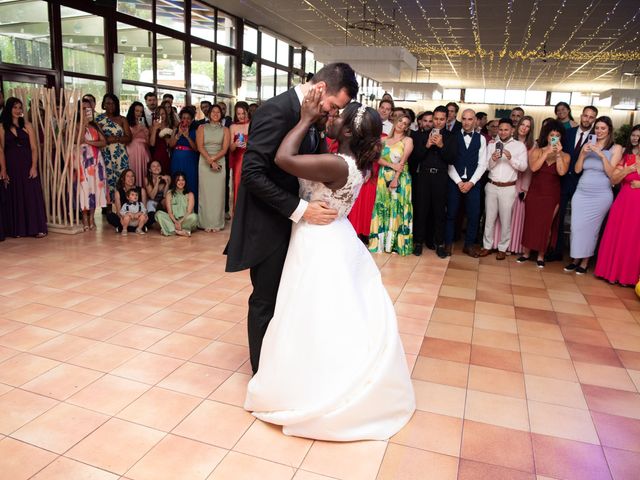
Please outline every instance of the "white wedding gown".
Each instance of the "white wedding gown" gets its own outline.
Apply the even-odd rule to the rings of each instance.
[[[380,272],[367,249],[358,238],[347,217],[363,182],[363,177],[352,158],[342,156],[349,166],[349,176],[345,186],[334,192],[319,182],[300,180],[300,196],[306,200],[323,200],[339,212],[338,219],[326,226],[312,225],[302,221],[294,225],[279,288],[275,311],[264,338],[258,372],[249,382],[245,405],[256,417],[270,423],[282,425],[284,434],[323,440],[346,441],[369,439],[381,440],[390,438],[409,421],[415,409],[415,397],[398,330],[394,307],[382,282]]]

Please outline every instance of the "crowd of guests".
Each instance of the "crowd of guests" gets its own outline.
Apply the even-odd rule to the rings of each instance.
[[[143,103],[135,100],[123,116],[119,98],[111,93],[104,95],[100,105],[101,113],[96,112],[97,102],[93,95],[86,93],[78,103],[77,130],[65,133],[74,136],[79,146],[72,158],[78,198],[72,207],[81,211],[83,230],[96,230],[95,210],[105,212],[108,223],[124,236],[130,233],[145,234],[157,220],[163,235],[189,235],[196,229],[211,232],[222,230],[230,214],[229,177],[233,175],[234,192],[237,192],[243,155],[246,148],[250,114],[258,106],[240,102],[235,103],[233,119],[226,115],[226,103],[200,102],[200,119],[194,106],[187,106],[178,111],[173,105],[173,95],[165,94],[159,104],[156,92],[147,92]],[[38,171],[35,133],[30,123],[25,120],[24,105],[20,99],[9,98],[1,113],[0,144],[0,237],[46,236],[47,228],[43,194]]]
[[[411,110],[395,107],[392,98],[383,98],[378,107],[383,129],[383,149],[379,164],[372,172],[349,216],[356,232],[372,252],[422,255],[424,245],[442,258],[452,255],[454,242],[462,236],[462,252],[474,258],[495,254],[497,261],[516,254],[518,263],[534,261],[540,269],[548,262],[563,260],[566,242],[565,219],[570,213],[570,262],[563,268],[567,272],[584,275],[596,253],[595,275],[621,285],[635,285],[640,275],[640,222],[636,221],[640,195],[640,125],[634,127],[625,146],[615,144],[613,126],[610,117],[599,116],[597,107],[585,106],[578,122],[574,121],[569,104],[561,102],[554,107],[556,116],[544,120],[536,140],[534,120],[519,107],[513,109],[508,118],[489,120],[487,114],[467,109],[461,112],[455,102],[416,115]]]
[[[462,236],[462,252],[475,258],[495,253],[498,261],[515,254],[518,262],[535,261],[539,268],[564,258],[566,223],[570,223],[570,261],[563,270],[584,275],[596,253],[595,274],[615,284],[634,285],[640,274],[640,222],[634,221],[640,198],[640,126],[634,126],[625,147],[614,143],[612,122],[592,105],[584,108],[577,123],[568,104],[561,102],[555,106],[555,118],[544,119],[536,140],[534,119],[517,106],[507,118],[489,120],[487,113],[461,109],[453,102],[416,115],[412,110],[395,107],[392,97],[385,95],[377,108],[382,121],[383,151],[349,216],[358,236],[375,252],[422,255],[424,245],[442,258],[452,255],[454,242]],[[101,113],[96,112],[97,101],[90,93],[81,98],[76,135],[80,144],[79,157],[73,161],[84,230],[95,230],[95,210],[106,212],[107,221],[120,234],[145,234],[155,222],[163,235],[189,236],[197,229],[212,233],[223,229],[233,207],[230,203],[229,184],[236,199],[249,132],[249,120],[258,105],[236,102],[232,119],[226,115],[226,103],[200,102],[200,116],[192,105],[177,111],[169,93],[159,102],[156,92],[147,92],[143,103],[135,100],[123,117],[118,97],[108,92],[101,101]],[[22,100],[8,98],[0,118],[0,238],[47,235],[44,201],[38,170],[35,132],[25,118]]]

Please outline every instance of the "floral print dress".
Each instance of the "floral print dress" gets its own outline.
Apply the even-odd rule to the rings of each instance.
[[[372,215],[369,243],[369,251],[374,252],[396,253],[403,256],[413,253],[412,220],[413,213],[412,204],[411,180],[407,161],[398,179],[398,184],[396,190],[390,190],[389,185],[395,176],[395,170],[382,165],[379,170],[374,209]],[[385,144],[381,155],[383,160],[390,163],[399,163],[404,153],[404,144],[401,140],[391,145]]]
[[[120,175],[125,169],[129,168],[129,163],[126,145],[119,143],[111,143],[102,149],[102,153],[104,160],[109,191],[109,198],[115,198],[116,184]],[[102,130],[105,136],[111,136],[120,137],[124,136],[124,129],[118,124],[112,120],[104,113],[97,116],[95,120]]]

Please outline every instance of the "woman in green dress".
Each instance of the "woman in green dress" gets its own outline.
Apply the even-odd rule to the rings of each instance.
[[[378,252],[396,253],[403,256],[413,253],[412,222],[411,180],[407,160],[413,149],[413,139],[407,135],[410,123],[410,118],[404,114],[397,117],[394,123],[391,135],[384,140],[382,154],[379,162],[380,166],[369,240],[369,251]]]
[[[208,232],[216,232],[222,230],[225,225],[225,156],[229,147],[230,137],[229,129],[222,126],[222,111],[218,105],[213,105],[209,111],[208,122],[199,126],[196,133],[196,145],[200,154],[198,169],[198,227]]]
[[[157,211],[155,218],[160,225],[162,234],[166,236],[176,235],[183,236],[191,236],[191,232],[197,227],[198,219],[198,215],[193,212],[195,202],[193,193],[188,190],[185,173],[178,171],[173,174],[171,185],[167,193],[165,201],[167,211]]]

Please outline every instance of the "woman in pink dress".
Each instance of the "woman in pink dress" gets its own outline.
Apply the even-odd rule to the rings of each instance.
[[[637,283],[640,276],[640,226],[639,216],[640,198],[640,124],[633,127],[628,145],[621,163],[611,177],[613,184],[622,181],[622,187],[610,210],[608,219],[599,249],[597,262],[594,274],[598,277],[603,278],[609,282],[632,287]]]
[[[511,233],[511,240],[508,249],[509,252],[520,255],[524,252],[524,248],[522,244],[522,236],[524,227],[525,213],[525,198],[531,182],[532,174],[531,170],[528,166],[525,171],[519,172],[516,181],[516,189],[517,195],[512,210]],[[534,137],[534,119],[530,116],[524,116],[517,124],[516,129],[515,138],[525,144],[527,152],[531,152],[535,144]],[[496,250],[500,239],[500,224],[499,219],[496,222],[493,248]]]
[[[127,114],[127,120],[130,126],[132,137],[131,142],[127,145],[127,149],[129,160],[129,167],[135,172],[136,176],[137,186],[143,187],[144,183],[143,181],[146,175],[148,166],[150,160],[149,141],[149,129],[147,124],[143,106],[141,102],[133,102],[130,107]]]
[[[230,128],[231,139],[229,160],[233,175],[233,198],[234,210],[241,178],[242,163],[248,140],[249,118],[249,107],[247,103],[243,101],[238,101],[235,106],[234,117],[234,122]]]

